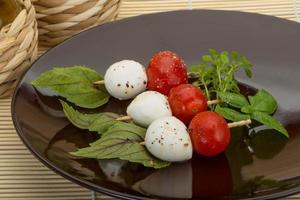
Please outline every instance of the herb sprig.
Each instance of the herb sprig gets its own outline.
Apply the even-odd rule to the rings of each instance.
[[[228,120],[235,122],[248,119],[253,119],[265,125],[278,131],[286,137],[289,137],[288,133],[282,124],[271,115],[277,110],[277,103],[275,99],[271,94],[264,90],[259,90],[255,96],[248,96],[248,99],[244,96],[240,94],[238,83],[235,78],[235,74],[238,69],[243,69],[246,75],[250,78],[252,77],[252,70],[251,72],[252,65],[248,59],[234,51],[229,53],[225,50],[220,53],[213,49],[209,49],[210,54],[202,56],[202,61],[200,64],[191,66],[190,71],[189,70],[191,77],[195,76],[199,79],[193,82],[193,85],[203,88],[208,99],[216,98],[221,100],[224,102],[219,105],[211,105],[211,110],[214,110]]]
[[[250,78],[252,77],[252,70],[251,72],[252,65],[248,59],[244,56],[242,56],[235,51],[228,53],[227,51],[223,51],[220,53],[213,49],[209,49],[210,54],[202,56],[202,60],[200,64],[195,65],[191,66],[189,71],[192,76],[199,77],[193,84],[194,85],[203,88],[209,101],[213,98],[218,98],[218,92],[230,92],[239,94],[239,89],[237,81],[235,79],[235,74],[238,69],[241,68],[245,71],[246,75]]]

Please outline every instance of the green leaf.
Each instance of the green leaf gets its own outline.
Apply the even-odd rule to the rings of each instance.
[[[228,92],[218,92],[218,94],[219,98],[230,105],[237,108],[241,108],[250,104],[248,102],[246,98],[242,95]]]
[[[143,144],[141,144],[144,140],[146,129],[140,127],[133,124],[123,123],[114,124],[98,141],[93,143],[88,147],[84,148],[72,153],[73,155],[82,157],[98,159],[107,159],[118,158],[122,160],[128,160],[128,161],[142,164],[147,167],[151,167],[157,169],[169,166],[170,162],[163,161],[156,158],[151,155]]]
[[[241,112],[249,114],[253,113],[255,111],[253,107],[250,105],[246,105],[248,106],[245,106],[241,108]]]
[[[209,55],[205,55],[203,56],[202,57],[202,61],[207,63],[212,61],[212,57]]]
[[[65,114],[71,123],[77,127],[83,129],[87,129],[90,131],[94,131],[100,134],[104,133],[105,132],[112,126],[117,123],[119,123],[120,122],[114,119],[118,117],[118,115],[117,114],[109,113],[86,114],[82,113],[79,112],[74,109],[65,102],[61,100],[60,101],[63,107],[63,110]]]
[[[227,51],[223,51],[222,53],[221,51],[220,57],[223,63],[225,64],[229,63],[228,51],[227,53]]]
[[[232,59],[235,61],[237,61],[239,57],[239,53],[236,51],[232,51],[231,54]]]
[[[214,58],[218,56],[218,52],[214,49],[209,49],[209,51],[212,57],[214,57]]]
[[[54,68],[46,72],[42,73],[39,77],[32,81],[32,84],[37,87],[46,88],[51,90],[55,92],[59,95],[66,98],[69,101],[81,107],[88,108],[95,108],[107,103],[109,99],[109,95],[106,90],[104,86],[95,87],[93,83],[99,80],[103,80],[103,77],[95,71],[89,68],[82,66],[73,66],[75,67],[58,68]]]
[[[246,72],[247,77],[252,78],[252,71],[250,69],[246,68],[244,68],[245,74]]]
[[[274,113],[277,108],[277,103],[274,97],[269,93],[265,90],[261,89],[263,90],[259,90],[255,96],[249,96],[248,98],[250,102],[250,103],[254,110],[270,114]]]
[[[281,123],[281,122],[276,119],[273,117],[263,112],[256,111],[251,114],[251,118],[252,118],[265,125],[270,128],[272,128],[276,130],[281,133],[288,138],[289,136],[287,131]]]
[[[219,105],[217,105],[215,109],[215,113],[216,112],[225,118],[225,119],[233,121],[239,121],[243,120],[250,119],[250,116],[248,115],[243,114],[235,110],[229,108],[223,107],[222,107]]]
[[[189,72],[195,73],[199,73],[203,71],[204,67],[203,65],[199,64],[195,65],[193,65],[189,68]]]

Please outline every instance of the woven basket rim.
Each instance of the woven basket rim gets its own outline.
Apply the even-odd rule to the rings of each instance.
[[[10,23],[4,26],[0,30],[0,98],[3,97],[9,96],[12,92],[18,80],[21,75],[25,70],[33,61],[36,57],[37,51],[37,23],[35,17],[35,11],[33,6],[30,0],[17,0],[22,8],[15,19]]]
[[[62,42],[73,35],[92,27],[98,25],[108,22],[116,18],[123,0],[62,0],[60,4],[58,0],[34,0],[33,4],[36,8],[39,32],[39,36],[40,48],[46,49],[50,47],[54,46]]]

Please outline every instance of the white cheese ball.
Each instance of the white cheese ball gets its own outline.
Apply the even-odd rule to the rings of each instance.
[[[166,96],[162,95],[162,94],[155,91],[147,91],[138,95],[130,104],[127,108],[127,115],[131,117],[135,123],[145,127],[149,126],[153,121],[159,118],[167,116],[172,116],[172,113]]]
[[[149,151],[152,154],[159,159],[172,162],[176,162],[188,160],[192,158],[192,152],[193,152],[191,140],[187,131],[187,129],[183,122],[176,118],[172,116],[170,117],[164,117],[156,120],[148,127],[145,138],[145,143],[146,147]]]
[[[135,61],[131,60],[122,60],[111,65],[107,70],[104,77],[105,86],[110,95],[120,100],[124,100],[133,98],[140,93],[146,90],[147,82],[147,77],[145,69],[141,64]]]

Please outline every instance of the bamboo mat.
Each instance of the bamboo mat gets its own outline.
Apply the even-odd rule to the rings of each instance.
[[[0,99],[0,200],[69,200],[112,199],[102,194],[96,194],[88,190],[70,182],[51,171],[45,167],[31,155],[19,139],[15,131],[11,120],[10,107],[11,99]],[[183,9],[212,9],[233,10],[267,14],[300,22],[300,0],[123,0],[119,16],[120,19],[143,14]],[[300,199],[300,194],[288,198],[290,199]]]

